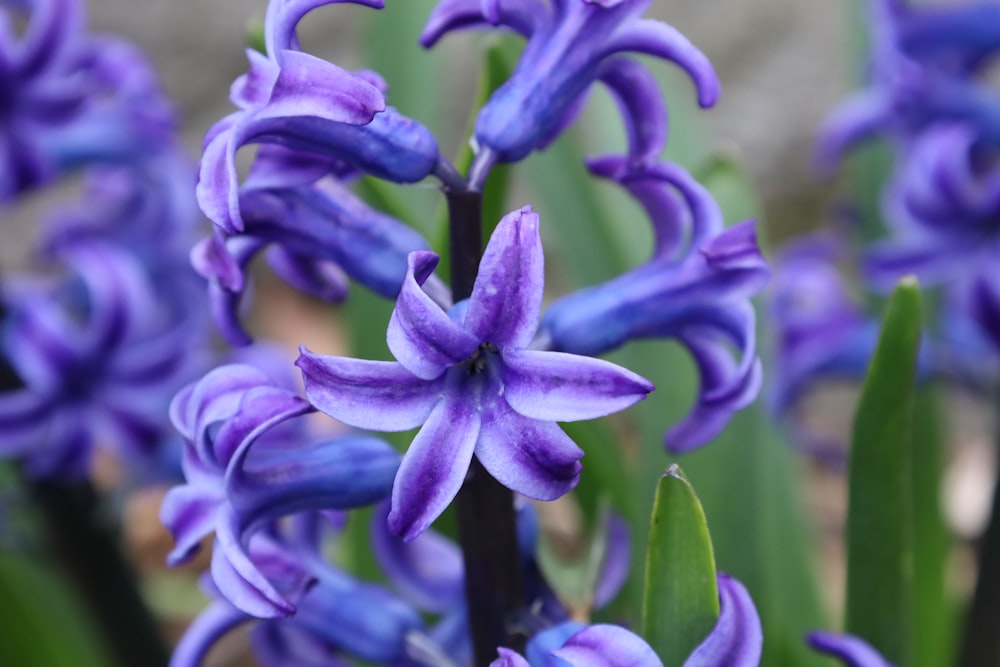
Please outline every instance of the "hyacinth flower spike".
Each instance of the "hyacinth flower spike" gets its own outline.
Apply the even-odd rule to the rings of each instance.
[[[620,183],[645,207],[653,225],[655,243],[653,257],[645,264],[603,284],[577,291],[552,303],[545,314],[534,346],[578,354],[598,355],[616,348],[633,339],[670,337],[687,347],[697,363],[701,381],[700,395],[690,415],[667,432],[664,443],[671,451],[682,452],[705,444],[718,434],[736,411],[751,403],[759,391],[762,370],[756,353],[755,318],[750,299],[766,284],[770,273],[757,245],[754,223],[750,220],[725,229],[721,211],[711,195],[684,170],[667,162],[634,168],[625,157],[609,157],[590,161],[591,171]],[[738,350],[738,358],[733,360],[730,345]]]
[[[572,122],[593,82],[600,80],[609,86],[624,111],[634,154],[638,159],[656,158],[661,150],[666,128],[662,97],[647,70],[635,62],[624,66],[615,54],[626,52],[644,53],[675,62],[688,72],[696,84],[700,106],[709,107],[716,102],[720,85],[709,60],[675,29],[665,23],[640,18],[650,0],[599,1],[593,0],[563,0],[552,3],[551,10],[540,0],[441,0],[430,17],[420,40],[428,48],[449,31],[459,28],[501,26],[527,37],[528,43],[511,78],[492,95],[477,116],[475,131],[476,157],[469,177],[474,187],[482,182],[492,163],[516,161],[544,147]]]
[[[894,667],[866,642],[856,637],[826,632],[811,632],[807,637],[808,643],[818,651],[837,658],[847,667]]]
[[[499,657],[490,667],[646,667],[662,667],[662,662],[650,646],[640,637],[622,627],[611,625],[584,626],[574,622],[569,622],[538,634],[529,641],[526,652],[527,659],[507,648],[498,648]],[[752,600],[742,583],[720,572],[718,579],[720,615],[713,630],[685,661],[684,667],[757,667],[760,661],[763,643],[761,623]]]
[[[297,363],[305,380],[307,397],[320,410],[349,425],[371,430],[400,431],[423,425],[405,455],[393,488],[389,527],[405,539],[412,539],[430,525],[459,492],[474,453],[491,476],[512,490],[534,499],[551,500],[568,492],[579,482],[581,451],[554,422],[592,419],[625,409],[646,396],[654,386],[637,375],[608,362],[575,355],[527,350],[537,326],[543,291],[543,260],[537,215],[527,207],[503,217],[485,250],[471,298],[447,313],[420,287],[433,272],[439,258],[431,252],[411,252],[407,276],[388,326],[387,343],[397,362],[378,362],[317,355],[304,349]]]
[[[197,194],[202,210],[222,231],[231,234],[243,231],[235,156],[241,146],[251,143],[279,144],[292,150],[347,163],[375,177],[402,183],[416,182],[435,172],[449,179],[454,173],[439,156],[435,139],[425,127],[387,107],[381,80],[370,73],[352,73],[299,50],[294,28],[307,12],[321,6],[348,1],[376,8],[384,6],[382,0],[271,0],[265,20],[266,55],[249,50],[250,71],[234,83],[230,98],[241,110],[219,121],[206,135]]]

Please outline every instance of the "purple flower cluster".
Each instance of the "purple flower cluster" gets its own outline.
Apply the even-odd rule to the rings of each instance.
[[[1000,288],[994,267],[1000,256],[996,220],[1000,214],[1000,171],[995,167],[1000,143],[1000,93],[990,85],[985,71],[1000,46],[997,4],[988,2],[918,5],[899,0],[869,0],[871,39],[867,86],[836,108],[821,129],[816,156],[820,167],[831,168],[847,150],[866,140],[887,140],[894,156],[893,172],[880,195],[881,212],[890,234],[867,248],[860,259],[860,282],[877,292],[889,289],[904,275],[915,275],[925,287],[943,286],[935,320],[924,339],[919,368],[920,376],[944,378],[980,390],[989,386],[996,372],[1000,339]],[[792,244],[779,259],[770,315],[777,328],[772,408],[780,414],[791,413],[811,382],[830,378],[861,379],[874,349],[878,325],[861,299],[851,295],[835,265],[845,259],[844,245],[860,236],[854,228],[839,235],[815,235]],[[840,443],[824,442],[798,427],[798,439],[806,448],[822,454],[841,450]]]
[[[144,474],[173,435],[165,415],[171,396],[205,366],[204,296],[186,259],[195,225],[194,168],[179,150],[172,106],[162,93],[152,69],[135,47],[116,38],[87,33],[81,4],[75,0],[40,0],[0,6],[2,141],[0,145],[0,199],[8,200],[73,170],[82,171],[84,187],[80,199],[55,211],[42,229],[36,260],[44,264],[45,277],[6,274],[2,292],[2,353],[10,378],[0,393],[0,450],[4,456],[23,460],[32,475],[82,477],[89,469],[94,445],[107,446],[137,474]],[[26,27],[20,36],[11,28],[20,22]]]
[[[890,237],[876,244],[866,260],[866,274],[875,286],[886,287],[905,274],[916,274],[924,285],[946,284],[952,301],[965,307],[995,348],[1000,339],[999,284],[992,266],[1000,256],[995,221],[1000,212],[1000,172],[996,167],[1000,141],[1000,94],[989,82],[986,71],[1000,48],[999,8],[992,2],[971,2],[947,5],[913,6],[901,0],[871,0],[874,41],[870,61],[870,85],[834,111],[821,132],[818,154],[821,163],[831,165],[846,149],[867,138],[881,136],[891,141],[895,155],[895,171],[883,194],[883,212],[891,231]]]
[[[302,350],[297,362],[306,393],[254,362],[222,366],[180,392],[171,406],[172,421],[184,438],[184,484],[169,492],[161,516],[177,541],[170,561],[185,563],[214,532],[211,578],[204,583],[215,602],[193,625],[174,656],[174,667],[196,666],[214,641],[237,624],[257,618],[253,641],[264,664],[329,664],[352,658],[376,664],[467,665],[471,660],[470,621],[458,548],[430,529],[462,489],[474,460],[502,486],[532,500],[555,500],[579,483],[583,452],[557,424],[608,416],[643,400],[654,388],[647,379],[596,356],[641,338],[674,338],[691,350],[703,383],[691,416],[668,432],[668,445],[676,452],[704,445],[757,396],[760,382],[751,299],[769,278],[751,220],[727,228],[717,203],[685,170],[659,159],[667,139],[667,108],[649,70],[624,52],[646,53],[675,62],[691,74],[702,106],[714,104],[719,84],[708,60],[671,26],[640,17],[649,1],[539,0],[445,0],[433,11],[421,40],[428,47],[449,30],[473,26],[512,28],[529,39],[517,67],[477,113],[470,173],[462,175],[442,157],[428,128],[387,105],[385,82],[373,71],[350,72],[302,51],[295,30],[309,11],[341,0],[270,0],[264,24],[265,53],[248,51],[249,69],[230,89],[237,111],[218,122],[206,135],[196,194],[214,232],[191,252],[193,265],[209,282],[212,317],[228,342],[245,345],[251,338],[240,322],[249,262],[263,249],[269,266],[294,288],[333,303],[346,298],[349,278],[395,302],[385,338],[395,361],[360,360]],[[500,220],[482,255],[450,259],[477,268],[467,292],[453,294],[435,273],[440,258],[419,234],[351,194],[349,182],[360,174],[407,185],[434,176],[448,196],[477,197],[495,163],[519,161],[553,141],[575,118],[595,81],[606,83],[619,104],[629,141],[626,152],[589,161],[593,174],[617,182],[644,206],[657,244],[649,262],[611,281],[561,297],[543,313],[544,261],[539,216],[527,205]],[[758,664],[761,644],[759,620],[747,593],[736,581],[721,577],[723,616],[689,664]],[[349,509],[379,502],[371,543],[394,592],[354,579],[324,557]],[[521,625],[540,641],[546,627],[567,639],[568,615],[535,564],[530,504],[518,525],[525,590]],[[352,428],[386,432],[419,429],[401,457],[382,441],[355,431],[333,437],[311,435],[302,416],[320,410]],[[595,602],[608,600],[624,579],[626,552],[611,544]],[[590,640],[630,643],[628,631],[595,626],[559,648],[565,652]],[[246,178],[237,172],[237,153],[248,144],[258,147]],[[350,0],[378,10],[381,0]],[[508,651],[501,660],[524,660]]]

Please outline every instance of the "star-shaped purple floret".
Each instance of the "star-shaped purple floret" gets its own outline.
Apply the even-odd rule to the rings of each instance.
[[[575,355],[526,349],[537,329],[543,289],[543,258],[537,215],[527,207],[509,214],[500,222],[485,252],[470,300],[447,312],[421,288],[438,263],[438,256],[426,250],[409,254],[409,269],[388,327],[387,342],[397,362],[368,361],[314,354],[304,349],[297,363],[305,379],[307,398],[320,410],[348,424],[376,431],[401,431],[423,425],[404,457],[393,488],[389,528],[410,540],[429,526],[459,492],[474,453],[489,473],[511,490],[538,500],[553,500],[577,485],[583,452],[554,422],[593,419],[627,408],[654,390],[650,381],[609,362]]]

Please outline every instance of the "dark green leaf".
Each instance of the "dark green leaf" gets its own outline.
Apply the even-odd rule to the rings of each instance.
[[[21,667],[106,667],[111,664],[75,595],[66,582],[54,576],[36,562],[11,552],[0,552],[0,609],[4,610],[3,621],[0,625],[0,664]]]
[[[645,575],[645,590],[643,610],[643,636],[664,662],[665,667],[679,667],[712,630],[718,618],[719,604],[714,556],[705,515],[698,497],[676,463],[659,479],[650,526]]]
[[[849,471],[849,497],[847,523],[847,570],[846,630],[867,640],[894,664],[911,665],[913,563],[911,490],[912,454],[910,449],[917,359],[922,329],[920,294],[916,279],[903,279],[889,302],[877,348],[870,365],[854,420]]]

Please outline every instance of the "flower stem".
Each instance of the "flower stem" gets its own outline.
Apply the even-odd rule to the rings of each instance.
[[[466,580],[466,596],[475,667],[487,667],[497,656],[496,647],[504,646],[521,651],[524,639],[514,631],[515,621],[524,604],[523,584],[521,576],[513,493],[491,477],[474,457],[469,472],[456,501],[459,535],[464,557]],[[470,189],[455,191],[446,189],[450,223],[451,288],[455,302],[468,298],[472,292],[482,252],[482,192]]]
[[[974,667],[997,664],[1000,659],[1000,566],[1000,438],[998,438],[996,456],[996,473],[990,518],[984,533],[980,539],[978,559],[979,569],[973,599],[966,613],[964,629],[958,656],[957,667]]]

